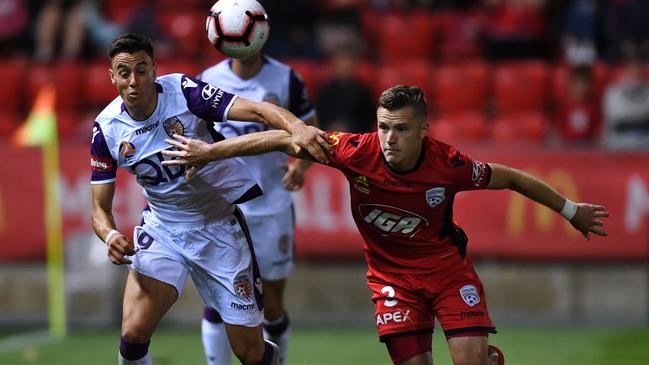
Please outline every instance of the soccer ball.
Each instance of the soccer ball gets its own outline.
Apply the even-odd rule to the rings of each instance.
[[[208,38],[213,47],[229,57],[236,58],[245,58],[261,50],[269,36],[270,26],[266,12],[260,3],[255,0],[218,0],[211,8],[206,20],[206,29]]]

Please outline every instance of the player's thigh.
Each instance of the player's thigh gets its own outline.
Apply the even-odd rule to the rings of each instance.
[[[264,306],[264,315],[267,320],[275,320],[282,316],[285,312],[283,299],[286,280],[281,279],[274,281],[262,280],[263,284]]]
[[[263,354],[265,346],[262,329],[262,326],[251,327],[228,324],[226,322],[225,327],[232,350],[239,359],[254,357],[253,353],[257,355]]]
[[[464,336],[462,337],[453,337],[448,339],[448,343],[449,349],[454,365],[487,365],[488,341],[488,336]]]
[[[294,269],[294,224],[292,211],[289,209],[270,216],[256,216],[250,215],[245,218],[252,239],[256,260],[260,269],[262,279],[270,281],[275,281],[287,278]]]
[[[178,296],[176,288],[171,285],[141,274],[134,270],[131,270],[128,276],[124,294],[123,303],[122,335],[130,342],[147,342],[151,337],[154,330],[162,317],[176,300]]]

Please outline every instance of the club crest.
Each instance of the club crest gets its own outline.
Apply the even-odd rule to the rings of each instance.
[[[478,294],[478,292],[475,286],[473,285],[464,285],[460,290],[460,294],[464,302],[468,305],[472,307],[479,303],[480,302],[480,298]]]
[[[163,127],[165,131],[168,135],[169,137],[173,137],[173,134],[177,134],[183,136],[184,134],[184,127],[181,121],[175,116],[172,117],[167,119],[163,122]]]
[[[245,300],[249,300],[251,296],[252,290],[251,284],[247,273],[243,272],[236,276],[233,283],[235,292],[238,297]]]
[[[426,200],[428,204],[431,208],[435,207],[445,200],[445,188],[443,187],[436,187],[426,191]]]

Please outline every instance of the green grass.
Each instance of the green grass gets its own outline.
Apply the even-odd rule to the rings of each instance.
[[[491,342],[498,345],[505,353],[508,365],[649,365],[649,329],[536,328],[509,327],[499,329],[499,334],[491,337]],[[391,364],[385,347],[379,343],[372,328],[362,329],[294,329],[289,356],[289,365],[362,365]],[[117,364],[118,331],[94,332],[84,331],[73,333],[64,341],[36,344],[32,343],[16,349],[0,351],[0,364],[7,365],[36,364],[48,365]],[[205,364],[198,329],[192,330],[160,329],[153,338],[151,350],[156,365],[189,364]],[[439,333],[435,336],[433,348],[435,364],[451,364],[444,338]]]

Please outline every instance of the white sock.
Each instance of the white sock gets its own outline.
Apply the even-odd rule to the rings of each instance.
[[[231,350],[224,323],[213,323],[203,318],[201,328],[203,345],[208,365],[227,365],[231,364]]]
[[[118,365],[153,365],[152,360],[149,353],[148,353],[143,357],[141,359],[135,360],[128,360],[122,357],[121,353],[118,350]]]
[[[286,314],[276,320],[271,322],[267,321],[264,321],[264,329],[263,334],[265,339],[274,343],[279,347],[280,353],[279,360],[280,358],[280,364],[284,364],[287,356],[287,352],[291,329],[289,323],[283,324],[284,321],[288,322],[288,318]],[[280,333],[274,333],[272,334],[267,331],[268,328],[278,327],[281,323],[282,324],[286,326],[285,330]]]

